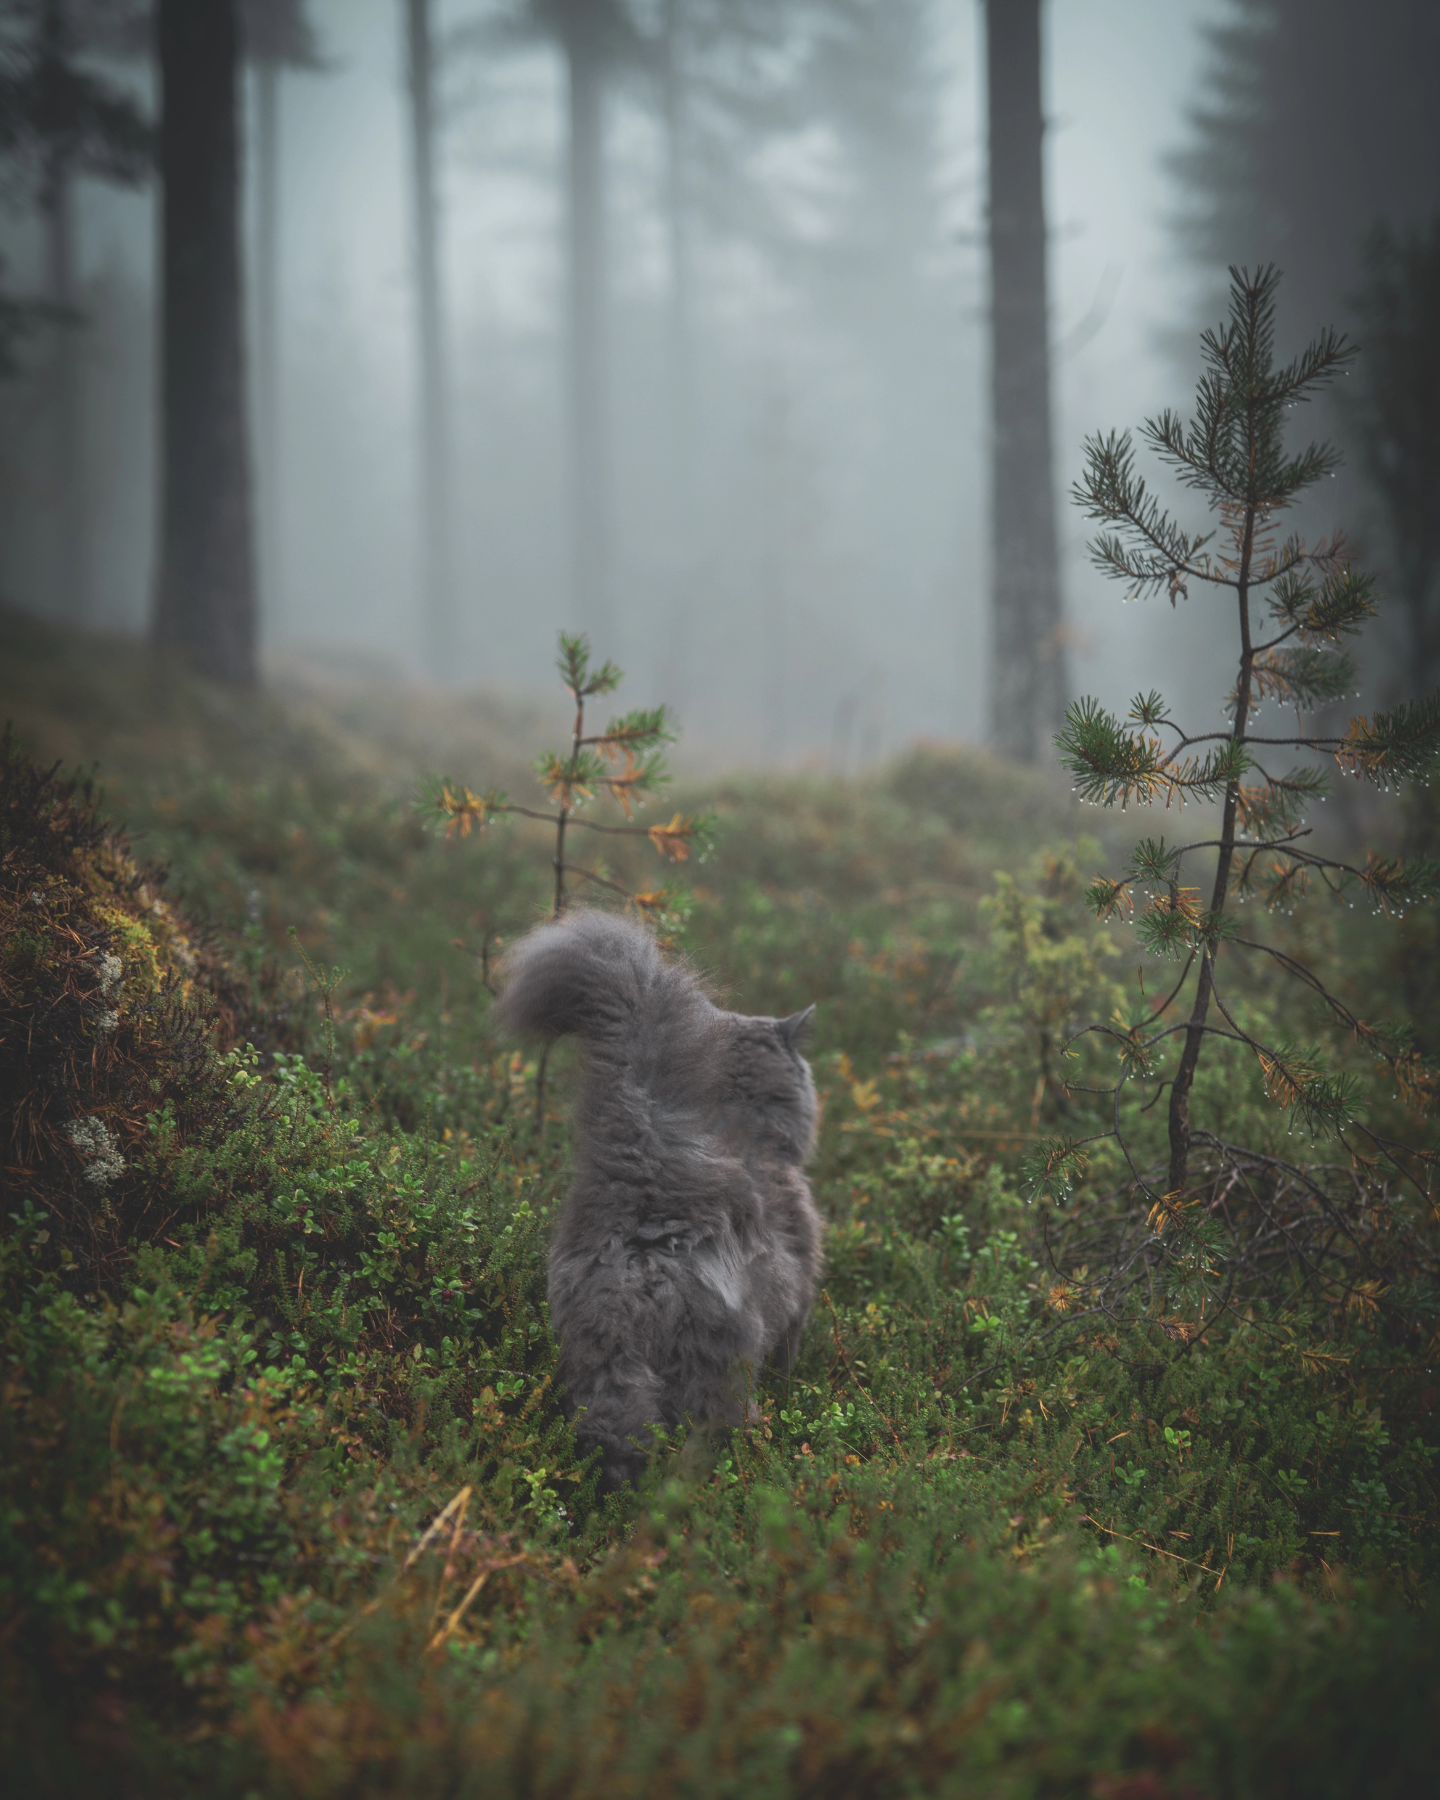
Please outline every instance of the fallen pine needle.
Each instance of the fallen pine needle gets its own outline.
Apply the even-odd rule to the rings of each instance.
[[[1158,1555],[1208,1574],[1216,1573],[1207,1561],[1197,1562],[1133,1534],[1124,1533],[1105,1525],[1087,1513],[1081,1516],[1082,1522],[1089,1523],[1111,1537],[1134,1543]],[[1216,1583],[1217,1589],[1224,1578],[1226,1570],[1222,1570]]]

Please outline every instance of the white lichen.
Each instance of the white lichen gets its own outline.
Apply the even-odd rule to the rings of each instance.
[[[107,951],[102,954],[99,960],[99,992],[102,997],[109,998],[122,980],[124,971],[123,963],[120,957],[112,952]]]
[[[113,1134],[103,1120],[94,1115],[73,1119],[66,1129],[67,1138],[85,1163],[85,1179],[98,1188],[104,1189],[124,1172],[126,1165]]]

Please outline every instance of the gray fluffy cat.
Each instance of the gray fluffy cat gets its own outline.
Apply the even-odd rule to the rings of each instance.
[[[646,930],[615,915],[579,910],[529,933],[506,957],[499,1013],[510,1030],[552,1038],[573,1032],[585,1043],[586,1068],[576,1116],[573,1185],[557,1222],[549,1267],[549,1303],[561,1350],[561,1371],[583,1445],[602,1449],[606,1487],[634,1478],[644,1464],[651,1426],[673,1427],[684,1419],[725,1427],[745,1419],[747,1389],[766,1360],[788,1369],[819,1287],[821,1221],[802,1169],[814,1146],[819,1108],[802,1048],[814,1008],[785,1020],[746,1016],[717,1008],[687,966],[664,957]]]

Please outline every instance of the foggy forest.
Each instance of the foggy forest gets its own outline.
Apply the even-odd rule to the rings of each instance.
[[[17,1794],[556,1794],[1413,1795],[1433,1780],[1437,1707],[1440,823],[1440,8],[1424,0],[3,0],[0,49],[0,1753]]]

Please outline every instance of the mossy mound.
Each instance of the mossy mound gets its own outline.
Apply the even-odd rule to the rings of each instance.
[[[224,1101],[219,1053],[264,1028],[242,985],[213,941],[177,911],[164,894],[164,872],[137,862],[123,837],[100,822],[90,782],[33,765],[8,733],[0,744],[0,1090],[6,1097],[5,1179],[10,1197],[51,1215],[50,1253],[97,1274],[168,1230],[174,1214],[138,1172],[158,1114],[196,1121]]]
[[[260,985],[165,898],[162,881],[99,819],[90,785],[32,765],[7,738],[0,749],[0,1125],[4,1141],[6,1223],[0,1246],[0,1744],[19,1745],[7,1765],[25,1793],[76,1791],[71,1755],[94,1767],[135,1755],[146,1724],[221,1706],[255,1632],[297,1615],[320,1642],[364,1602],[393,1545],[433,1511],[435,1488],[483,1482],[472,1516],[492,1530],[528,1505],[555,1512],[555,1491],[523,1475],[575,1456],[555,1398],[542,1306],[541,1216],[523,1202],[534,1172],[493,1168],[397,1131],[366,1130],[353,1084],[284,1047],[288,1021],[271,1013]]]

